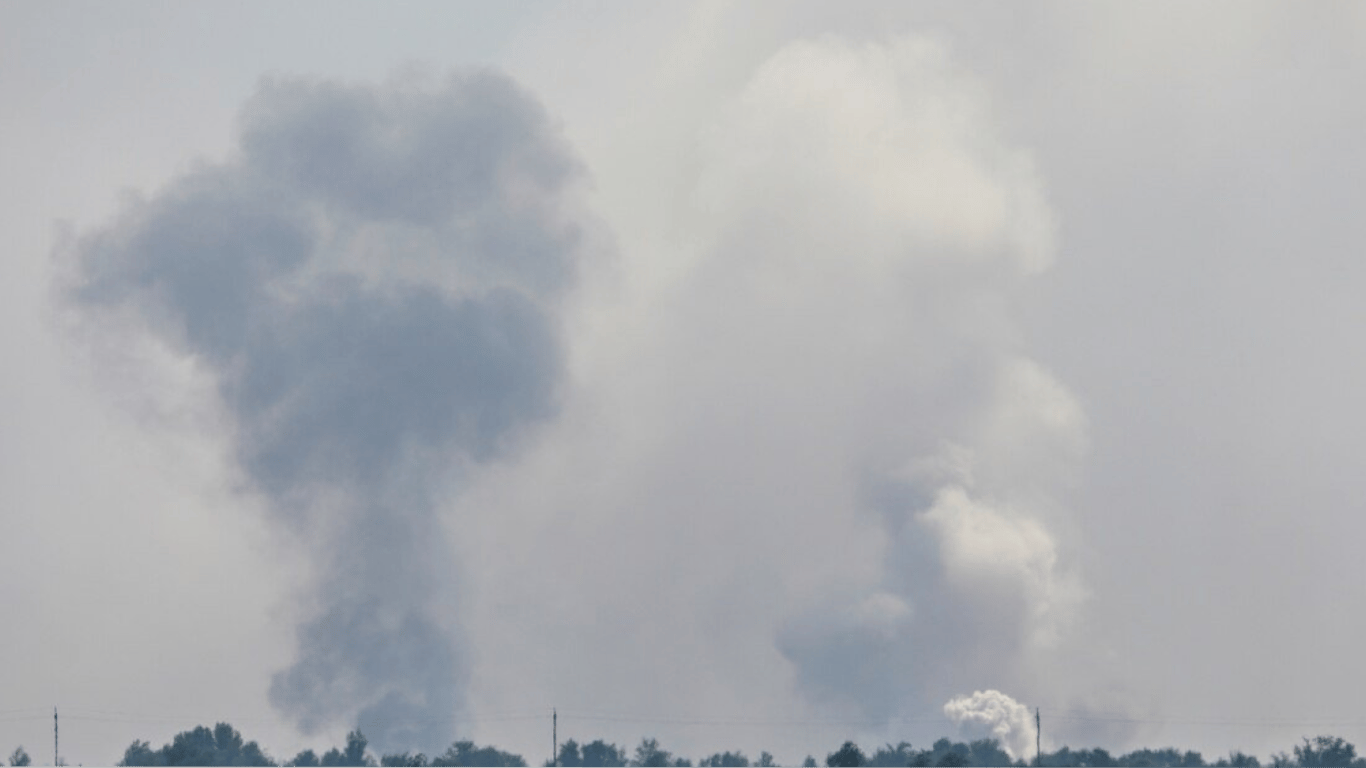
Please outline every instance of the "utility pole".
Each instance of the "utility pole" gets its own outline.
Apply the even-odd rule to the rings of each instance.
[[[552,763],[556,768],[560,765],[558,753],[557,726],[557,711],[552,707]]]
[[[57,709],[54,705],[54,766],[62,765],[59,760],[58,739],[58,716]]]
[[[1041,739],[1041,724],[1040,711],[1039,707],[1036,707],[1036,766],[1041,766],[1041,751],[1040,747]]]

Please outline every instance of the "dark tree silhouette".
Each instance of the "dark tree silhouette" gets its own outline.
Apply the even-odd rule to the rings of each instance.
[[[610,744],[600,739],[581,745],[571,739],[560,745],[558,764],[564,768],[618,768],[629,765],[624,749],[614,744]],[[548,762],[547,766],[553,765]]]
[[[969,765],[968,757],[957,751],[951,751],[945,753],[935,764],[940,768],[962,768]]]
[[[327,751],[320,759],[320,765],[329,768],[364,766],[374,766],[376,761],[366,753],[368,741],[360,729],[350,731],[347,735],[347,743],[344,750],[340,750],[335,747]]]
[[[1249,755],[1237,750],[1230,752],[1227,758],[1219,758],[1213,765],[1217,768],[1260,768],[1260,761],[1254,756]]]
[[[28,766],[31,762],[31,758],[22,746],[18,746],[11,754],[9,758],[9,766]]]
[[[993,738],[974,740],[968,744],[966,752],[967,765],[978,766],[1010,766],[1014,764],[1009,755],[1002,749],[998,740]],[[961,745],[954,745],[955,751],[961,751]]]
[[[524,759],[519,755],[501,751],[491,746],[479,747],[469,740],[456,741],[442,755],[434,757],[428,765],[435,766],[491,766],[497,768],[508,768],[516,766],[526,766]]]
[[[583,764],[582,757],[578,743],[574,739],[570,739],[560,745],[558,754],[556,760],[546,763],[546,766],[552,766],[556,764],[565,768],[580,768]]]
[[[826,759],[826,765],[835,768],[856,768],[866,763],[865,755],[853,741],[846,741],[837,751],[828,755]]]
[[[1356,757],[1355,746],[1339,737],[1324,735],[1320,735],[1311,740],[1304,737],[1304,745],[1294,746],[1295,761],[1304,768],[1338,768],[1351,765]]]
[[[900,768],[1026,767],[1024,759],[1014,761],[995,738],[981,739],[966,743],[940,738],[928,749],[915,750],[909,742],[889,743],[866,756],[854,741],[847,741],[825,758],[830,768]],[[146,741],[133,740],[119,766],[274,766],[266,751],[225,722],[211,728],[202,725],[175,735],[171,742],[156,750]],[[1073,749],[1065,746],[1052,753],[1044,753],[1039,764],[1053,768],[1264,768],[1256,757],[1235,750],[1210,764],[1196,751],[1144,748],[1114,757],[1103,748]],[[623,748],[599,739],[583,745],[572,739],[561,745],[557,757],[562,768],[679,768],[692,763],[663,749],[656,738],[643,738],[629,761]],[[398,768],[435,768],[439,766],[489,766],[497,768],[526,766],[521,756],[465,740],[454,742],[445,752],[430,758],[423,753],[399,752],[383,755],[377,765]],[[1293,756],[1285,752],[1274,753],[1265,768],[1366,768],[1366,758],[1358,757],[1354,745],[1339,737],[1321,734],[1293,747]],[[357,729],[348,733],[345,748],[332,748],[320,756],[308,748],[283,765],[301,768],[330,768],[334,766],[377,766],[365,736]],[[699,761],[699,768],[772,768],[774,756],[766,751],[753,763],[740,750],[713,753]],[[20,746],[8,757],[10,766],[31,766],[31,756]],[[817,760],[808,754],[803,768],[816,768]]]
[[[699,761],[698,765],[719,768],[747,768],[750,764],[748,758],[739,751],[733,752],[728,751],[721,753],[716,753]]]
[[[894,746],[889,743],[877,749],[872,755],[868,757],[865,765],[879,767],[893,767],[900,768],[910,765],[915,756],[915,751],[909,742],[903,741]]]
[[[634,757],[631,762],[631,766],[639,766],[643,768],[664,768],[675,764],[672,757],[671,753],[661,748],[656,738],[644,738],[636,748]]]
[[[176,734],[171,743],[154,751],[146,741],[135,741],[127,748],[119,765],[126,766],[271,766],[276,765],[255,741],[245,742],[240,733],[227,723],[219,723],[211,730],[205,726],[198,726],[194,729]]]

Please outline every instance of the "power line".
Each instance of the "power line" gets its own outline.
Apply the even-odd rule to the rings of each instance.
[[[666,725],[773,728],[812,727],[884,728],[901,724],[954,723],[942,713],[925,713],[886,718],[769,718],[717,716],[699,717],[672,715],[627,714],[589,710],[578,712],[566,712],[566,721]],[[1227,728],[1317,728],[1366,726],[1366,716],[1286,717],[1225,717],[1182,714],[1156,716],[1060,709],[1049,711],[1054,721],[1154,725],[1179,725]],[[79,707],[68,707],[68,719],[77,721],[140,724],[202,723],[212,721],[242,724],[279,722],[277,717],[239,716],[221,713],[208,718],[182,714],[176,715]],[[513,711],[461,716],[456,718],[387,719],[375,721],[384,725],[420,725],[441,722],[470,723],[544,720],[542,712]],[[45,716],[43,708],[0,709],[0,722],[35,720]],[[552,708],[553,741],[557,744],[558,710]],[[1036,707],[1036,730],[1041,726],[1041,708]],[[58,712],[54,706],[54,722]]]
[[[0,722],[16,722],[32,720],[39,720],[46,717],[46,709],[31,709],[29,710],[11,710],[7,712],[0,713]]]

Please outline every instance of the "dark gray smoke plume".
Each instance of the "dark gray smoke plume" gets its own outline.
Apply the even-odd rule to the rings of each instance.
[[[469,464],[502,456],[521,430],[552,414],[562,365],[555,304],[573,275],[579,232],[565,206],[576,166],[538,105],[501,75],[478,73],[453,77],[438,86],[396,81],[377,88],[300,80],[267,81],[245,107],[236,157],[186,175],[72,245],[70,298],[86,317],[119,334],[149,334],[208,373],[232,431],[234,454],[252,487],[264,494],[276,519],[306,548],[317,572],[298,631],[297,660],[271,680],[271,702],[308,733],[326,724],[358,722],[377,750],[439,748],[450,742],[466,674],[450,617],[453,600],[434,495],[437,482]]]

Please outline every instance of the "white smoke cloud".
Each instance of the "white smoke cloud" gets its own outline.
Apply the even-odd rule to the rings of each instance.
[[[944,714],[957,725],[964,736],[971,739],[987,737],[997,739],[1013,759],[1019,759],[1033,750],[1036,733],[1035,723],[1028,708],[1002,692],[990,689],[977,691],[970,695],[956,696],[942,706]]]
[[[562,704],[586,700],[598,711],[706,714],[765,712],[774,717],[837,713],[876,723],[919,715],[966,688],[1026,684],[1034,654],[1066,630],[1082,591],[1066,545],[1064,491],[1086,450],[1086,420],[1065,386],[1021,349],[1011,306],[1022,281],[1046,268],[1053,256],[1053,218],[1030,154],[1001,136],[985,90],[939,41],[913,36],[878,45],[825,38],[783,45],[718,101],[682,147],[663,147],[647,161],[682,157],[657,175],[688,182],[655,199],[662,230],[687,236],[624,243],[615,304],[598,304],[571,343],[576,366],[575,397],[538,453],[462,498],[459,514],[487,520],[466,553],[488,586],[477,609],[482,652],[473,687],[484,710],[510,709],[528,689]],[[649,205],[652,195],[633,187],[632,212]],[[518,575],[530,570],[556,573],[531,585]],[[893,739],[929,737],[874,728]],[[553,645],[515,639],[563,637]]]
[[[708,137],[709,164],[698,188],[703,206],[734,227],[763,213],[798,222],[811,215],[823,224],[839,222],[836,232],[858,232],[863,248],[842,252],[845,263],[891,267],[904,260],[1007,258],[1024,271],[1040,271],[1052,263],[1054,226],[1029,155],[1002,143],[994,133],[987,99],[980,84],[953,64],[947,46],[933,38],[903,37],[885,44],[856,44],[832,38],[791,42],[763,64]]]
[[[709,134],[698,196],[717,227],[715,253],[753,287],[753,302],[802,338],[801,356],[764,358],[778,378],[794,382],[822,381],[822,408],[839,413],[824,435],[837,445],[834,460],[857,466],[871,489],[857,505],[878,508],[886,522],[882,568],[858,595],[812,608],[780,632],[780,644],[813,697],[847,699],[874,716],[885,716],[946,695],[949,689],[1021,671],[1031,650],[1052,644],[1073,615],[1083,590],[1066,565],[1052,527],[1066,523],[1054,498],[1071,482],[1086,448],[1086,420],[1077,402],[1043,365],[1017,352],[1008,304],[1019,278],[1045,269],[1052,260],[1052,217],[1029,155],[999,137],[981,84],[955,65],[946,45],[923,37],[859,46],[834,39],[794,42],[763,63]],[[881,603],[893,597],[905,608],[893,625],[838,607],[841,600]],[[785,332],[761,320],[751,323],[749,354]]]
[[[1037,520],[1008,507],[995,506],[974,497],[963,487],[949,486],[939,490],[932,507],[918,516],[918,522],[932,531],[938,542],[946,586],[958,592],[963,600],[993,604],[999,616],[1009,615],[1012,606],[1024,609],[1017,628],[1037,646],[1051,646],[1082,596],[1081,588],[1072,576],[1060,572],[1056,545],[1045,527]]]

